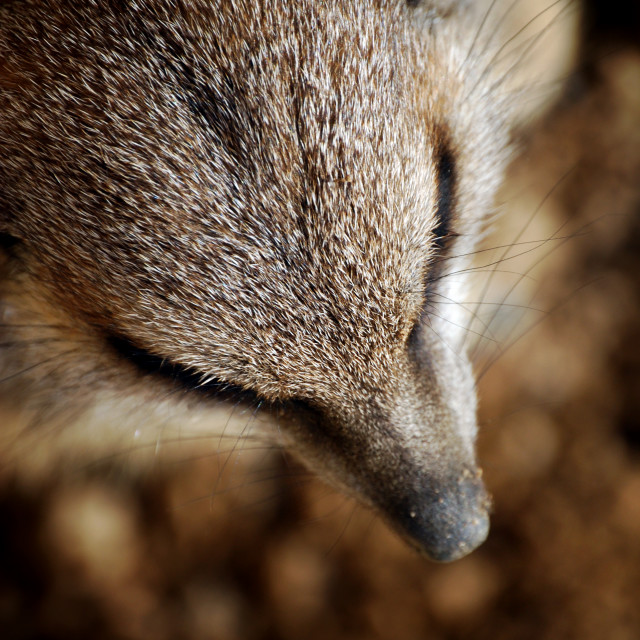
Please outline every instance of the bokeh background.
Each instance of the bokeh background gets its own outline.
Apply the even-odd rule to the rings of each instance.
[[[480,304],[469,301],[485,337],[474,345],[480,381],[480,458],[495,502],[490,538],[480,550],[452,565],[436,565],[416,556],[370,512],[322,485],[286,454],[262,448],[162,463],[142,477],[105,464],[33,489],[6,481],[0,487],[0,639],[206,640],[296,639],[637,640],[640,636],[640,5],[616,0],[592,0],[585,6],[578,71],[570,76],[560,102],[534,129],[522,133],[522,156],[514,163],[501,198],[503,213],[499,232],[487,240],[487,247],[513,245],[478,255],[479,273],[497,265]]]

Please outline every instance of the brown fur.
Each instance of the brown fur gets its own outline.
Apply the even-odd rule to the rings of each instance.
[[[390,522],[430,556],[445,560],[461,556],[485,539],[487,498],[475,463],[475,395],[470,366],[462,348],[465,322],[445,300],[464,300],[465,258],[473,249],[508,155],[509,93],[491,71],[491,49],[471,37],[474,33],[462,3],[318,1],[143,0],[139,3],[49,0],[41,2],[10,2],[0,6],[0,231],[8,238],[0,303],[2,311],[1,392],[16,416],[7,432],[6,458],[20,454],[19,447],[90,458],[124,443],[134,429],[152,429],[171,411],[174,420],[248,393],[253,403],[271,408],[289,443],[330,480],[381,510]],[[139,371],[141,363],[187,382],[187,395],[171,393],[171,382]],[[437,225],[450,211],[450,228]]]

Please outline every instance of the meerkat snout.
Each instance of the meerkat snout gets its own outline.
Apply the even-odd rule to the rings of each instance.
[[[141,0],[137,2],[47,0],[37,3],[17,1],[0,5],[0,229],[4,258],[0,291],[0,401],[17,408],[26,423],[7,431],[3,455],[86,458],[125,446],[142,430],[159,440],[166,429],[194,411],[234,411],[233,403],[247,401],[273,416],[288,444],[323,476],[380,511],[395,528],[429,556],[443,561],[460,557],[481,543],[488,531],[487,498],[474,457],[476,393],[465,348],[468,263],[509,153],[510,94],[492,74],[490,32],[465,15],[470,3],[450,1]]]
[[[453,560],[466,554],[483,542],[488,534],[490,501],[475,459],[476,407],[473,379],[468,361],[443,344],[430,326],[420,323],[407,341],[400,341],[394,349],[390,340],[375,353],[369,353],[359,362],[343,362],[339,367],[330,364],[330,353],[318,357],[327,370],[328,388],[309,389],[304,401],[295,400],[282,406],[279,422],[291,439],[291,446],[298,450],[311,466],[339,488],[375,508],[397,532],[428,557],[442,561]],[[363,353],[364,345],[352,349],[356,353]],[[297,359],[292,357],[289,362],[294,367]]]
[[[486,491],[477,474],[465,469],[459,476],[440,481],[433,486],[431,482],[426,482],[423,490],[407,498],[395,507],[399,528],[418,549],[434,560],[445,562],[455,560],[466,555],[485,541],[489,531],[489,501]]]

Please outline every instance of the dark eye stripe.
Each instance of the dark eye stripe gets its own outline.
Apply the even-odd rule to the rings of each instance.
[[[172,382],[186,391],[197,393],[210,398],[229,400],[235,402],[242,401],[252,405],[260,404],[257,394],[237,386],[215,379],[202,383],[202,375],[194,370],[153,354],[146,350],[137,346],[127,338],[120,335],[109,335],[107,339],[108,344],[122,357],[134,365],[142,375],[153,375]]]
[[[436,215],[436,223],[432,232],[433,236],[433,245],[436,250],[435,255],[426,266],[425,281],[425,296],[427,303],[432,300],[434,287],[442,276],[445,254],[449,248],[451,241],[456,235],[453,229],[455,218],[455,208],[456,184],[457,178],[455,156],[445,133],[441,133],[436,148],[435,156],[437,189]]]
[[[452,234],[452,228],[456,181],[455,158],[446,140],[439,146],[436,157],[437,201],[436,215],[437,221],[433,231],[435,245],[441,253],[446,248],[447,240]]]

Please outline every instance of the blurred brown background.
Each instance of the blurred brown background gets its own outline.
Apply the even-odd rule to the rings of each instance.
[[[215,455],[164,466],[140,480],[105,466],[34,492],[5,484],[0,487],[0,639],[295,639],[638,640],[640,629],[640,4],[592,0],[585,10],[580,70],[570,78],[560,105],[526,137],[523,157],[515,163],[502,197],[506,213],[493,245],[518,241],[507,255],[502,249],[479,260],[500,260],[499,289],[510,293],[504,305],[478,305],[478,316],[500,337],[501,351],[488,338],[476,345],[479,372],[489,366],[480,383],[481,419],[480,457],[495,504],[490,538],[480,550],[453,565],[437,565],[418,558],[368,511],[324,487],[284,454],[264,452],[264,464],[244,466],[245,458],[263,454],[232,455],[226,464]]]

